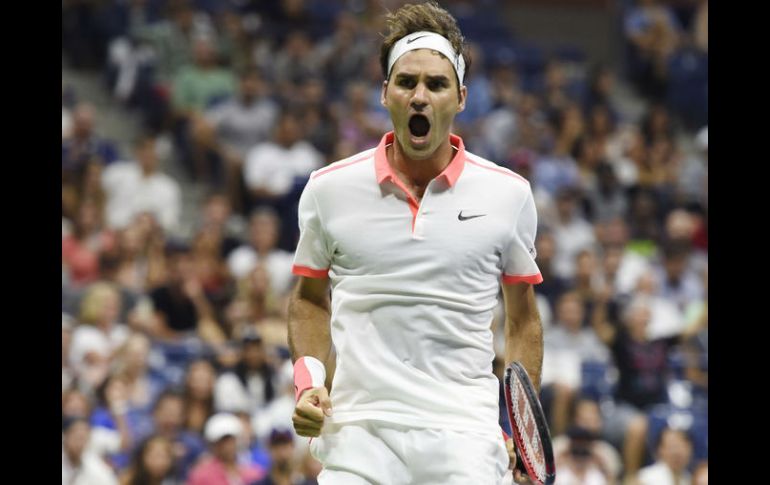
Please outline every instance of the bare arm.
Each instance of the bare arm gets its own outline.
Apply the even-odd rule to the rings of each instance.
[[[537,391],[539,392],[543,357],[543,331],[532,285],[527,283],[503,284],[503,294],[506,314],[505,323],[505,355],[507,364],[514,361],[520,361],[527,371]]]
[[[319,382],[308,388],[298,383],[297,370],[298,360],[305,357],[312,357],[324,364],[329,360],[331,348],[329,282],[328,278],[316,278],[300,277],[289,302],[289,325],[288,340],[292,358],[295,363],[295,388],[298,400],[292,418],[295,430],[301,436],[315,437],[319,435],[326,416],[331,416],[331,402],[326,385]]]
[[[300,276],[289,302],[288,340],[293,362],[304,356],[313,356],[322,362],[326,363],[330,354],[331,344],[329,282],[328,278],[312,278]]]

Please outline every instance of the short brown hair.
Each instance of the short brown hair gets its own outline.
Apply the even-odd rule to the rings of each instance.
[[[391,48],[400,39],[414,32],[425,31],[434,32],[448,39],[455,51],[463,55],[466,67],[465,72],[465,78],[470,69],[471,59],[463,37],[455,19],[451,14],[432,0],[421,4],[406,4],[395,11],[387,14],[386,19],[388,31],[385,35],[380,51],[380,62],[383,74],[387,81],[388,75],[388,59]],[[463,81],[458,79],[458,90]]]

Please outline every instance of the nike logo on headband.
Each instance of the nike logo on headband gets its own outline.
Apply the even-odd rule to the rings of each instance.
[[[421,35],[407,40],[406,43],[409,44],[421,38],[426,37],[426,35]]]

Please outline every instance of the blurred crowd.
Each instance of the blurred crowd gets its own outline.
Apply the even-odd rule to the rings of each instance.
[[[291,269],[297,237],[296,202],[311,171],[374,146],[392,124],[379,101],[382,76],[378,55],[385,10],[407,2],[364,0],[63,0],[63,56],[71,69],[98,73],[114,104],[140,118],[142,127],[130,147],[122,147],[101,130],[101,115],[88,94],[62,82],[62,483],[181,484],[314,484],[321,467],[292,429],[293,377],[287,342],[287,302],[294,280]],[[549,52],[513,33],[502,22],[503,1],[441,1],[458,20],[472,51],[468,105],[453,127],[470,151],[515,171],[530,180],[538,208],[537,260],[545,282],[534,287],[545,330],[542,402],[550,420],[557,462],[557,483],[707,484],[708,312],[708,141],[707,118],[707,0],[621,0],[624,67],[588,63],[586,54],[571,46]],[[614,94],[620,82],[634,85],[645,106],[642,118],[631,118]],[[195,210],[183,207],[184,194],[193,185],[206,193]],[[503,367],[501,307],[495,322],[498,375]],[[185,231],[184,211],[193,212],[192,233]],[[182,169],[176,178],[163,170],[171,163]]]

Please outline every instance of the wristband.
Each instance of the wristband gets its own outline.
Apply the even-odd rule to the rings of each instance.
[[[324,364],[316,358],[309,356],[305,356],[298,359],[294,365],[294,376],[295,400],[299,400],[302,392],[308,389],[318,387],[323,387],[325,382],[326,372]]]

